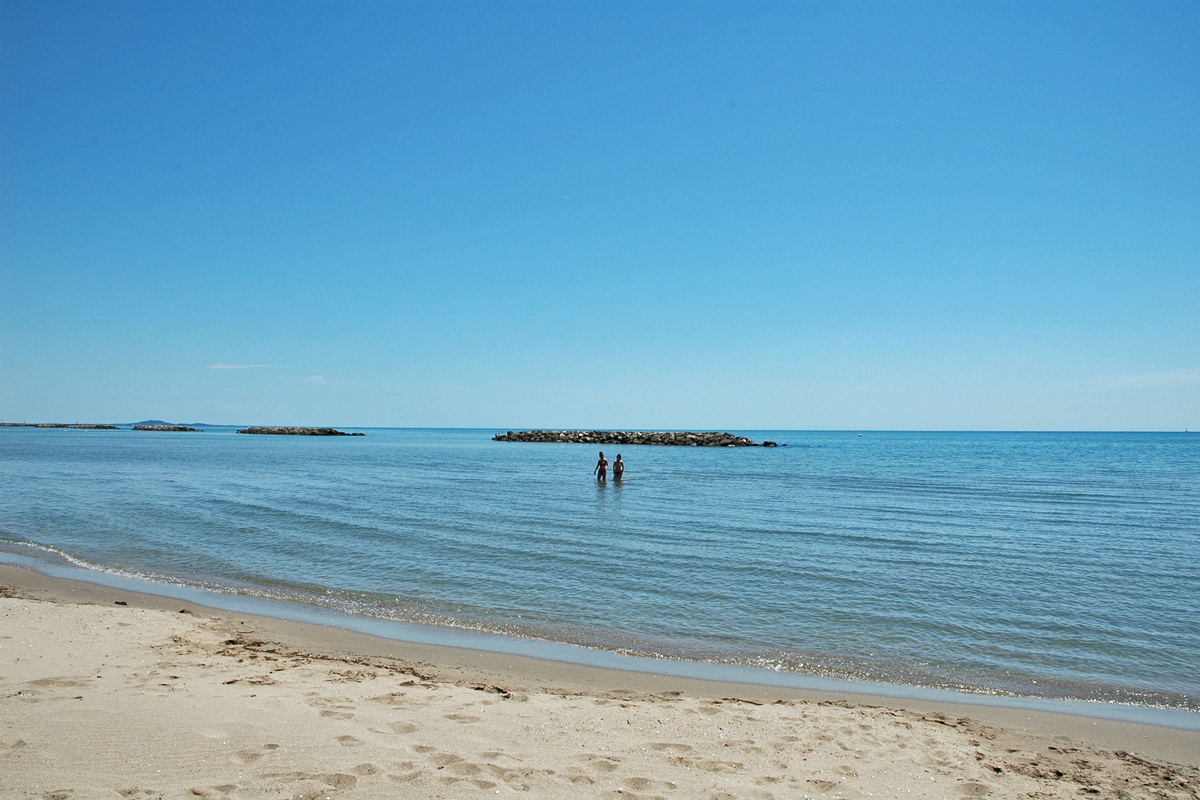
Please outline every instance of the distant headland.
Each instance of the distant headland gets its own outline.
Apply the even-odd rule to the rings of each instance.
[[[238,434],[289,435],[324,436],[365,436],[363,432],[347,432],[325,427],[271,427],[254,426],[238,430]]]
[[[738,447],[753,446],[774,447],[778,444],[770,440],[759,444],[744,436],[738,436],[725,432],[657,432],[554,430],[530,430],[515,433],[511,431],[493,436],[493,441],[571,443],[611,445],[644,445]]]

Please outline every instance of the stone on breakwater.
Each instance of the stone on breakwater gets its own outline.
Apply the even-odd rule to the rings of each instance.
[[[198,429],[180,425],[135,425],[132,430],[147,431],[186,432],[190,431],[193,432]]]
[[[366,434],[360,432],[349,433],[330,428],[304,427],[271,427],[253,426],[245,429],[238,430],[237,433],[242,434],[287,435],[328,436],[362,436]]]
[[[510,431],[492,437],[494,441],[576,443],[617,446],[624,445],[722,446],[733,447],[758,445],[749,438],[721,432],[656,432],[622,431],[536,430],[516,432]]]

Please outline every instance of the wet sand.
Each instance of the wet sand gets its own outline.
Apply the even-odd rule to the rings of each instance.
[[[22,798],[457,798],[478,796],[668,798],[1065,797],[1200,798],[1200,732],[1044,712],[712,682],[602,669],[471,650],[404,643],[331,628],[214,610],[166,598],[48,577],[16,566],[0,565],[0,796]]]

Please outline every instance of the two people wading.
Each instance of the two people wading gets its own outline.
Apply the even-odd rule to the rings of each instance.
[[[598,480],[602,482],[606,482],[609,463],[601,450],[599,457],[594,473]],[[624,469],[624,463],[620,454],[618,454],[613,465],[613,476],[615,481],[621,481]]]

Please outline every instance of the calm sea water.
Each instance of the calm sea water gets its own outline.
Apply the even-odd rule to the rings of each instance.
[[[624,483],[600,485],[590,476],[597,454],[593,446],[491,442],[494,431],[367,429],[365,438],[237,436],[232,428],[185,433],[0,428],[0,547],[72,560],[93,568],[181,583],[316,603],[360,614],[494,630],[641,654],[725,662],[897,683],[1200,709],[1200,434],[735,432],[790,444],[780,449],[621,447],[628,466]]]

